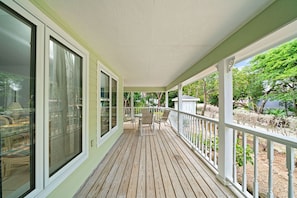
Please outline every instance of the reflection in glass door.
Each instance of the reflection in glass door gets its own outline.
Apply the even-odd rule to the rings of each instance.
[[[35,188],[35,151],[34,147],[35,129],[35,63],[35,35],[36,29],[34,25],[8,8],[0,1],[0,93],[0,113],[1,165],[0,163],[1,171],[1,182],[0,186],[1,193],[0,197],[18,197],[27,194]]]

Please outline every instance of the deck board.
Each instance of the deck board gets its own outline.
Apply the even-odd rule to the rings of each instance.
[[[158,156],[156,152],[156,149],[154,137],[151,137],[152,140],[150,141],[151,145],[151,146],[152,164],[154,172],[154,177],[155,193],[157,198],[167,197],[165,195],[164,185],[163,184],[161,172],[160,163],[158,159]]]
[[[156,135],[148,136],[140,136],[138,130],[126,130],[90,176],[74,197],[148,197],[167,198],[178,197],[235,197],[229,189],[221,184],[216,180],[215,176],[208,168],[186,144],[172,131],[170,127],[162,126],[160,132],[158,129]],[[149,133],[149,128],[145,128],[145,134]]]
[[[159,165],[160,173],[162,179],[162,183],[165,193],[166,196],[169,197],[175,197],[175,194],[173,186],[169,175],[165,160],[163,156],[162,150],[158,140],[157,136],[153,137],[154,140],[155,150],[157,157]]]
[[[123,175],[119,189],[117,197],[126,197],[127,192],[129,187],[129,184],[133,167],[133,161],[134,161],[137,150],[138,146],[137,148],[138,143],[137,141],[133,141],[130,151],[129,159],[127,159],[127,163],[125,169],[123,173]]]

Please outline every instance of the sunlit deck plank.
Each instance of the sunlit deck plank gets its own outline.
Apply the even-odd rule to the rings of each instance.
[[[172,185],[175,192],[175,196],[178,197],[185,197],[185,195],[181,186],[180,182],[173,166],[171,161],[172,155],[172,153],[168,151],[165,145],[167,144],[164,142],[159,138],[158,139],[159,145],[161,150],[163,154],[164,162],[165,160],[165,165],[168,171],[171,182]]]
[[[191,171],[206,195],[206,197],[230,197],[232,194],[230,190],[225,188],[226,187],[221,188],[222,184],[218,185],[219,182],[216,180],[215,175],[211,172],[209,170],[203,162],[198,159],[197,158],[196,154],[195,154],[189,149],[184,149],[185,143],[178,137],[175,134],[171,133],[166,133],[169,135],[173,138],[175,139],[176,144],[179,148],[184,154],[182,154],[183,158],[185,161],[189,161],[189,164],[191,164]],[[203,181],[205,182],[200,182]]]
[[[185,143],[178,137],[174,134],[167,132],[168,138],[167,136],[167,141],[168,141],[172,138],[176,143],[176,147],[177,151],[184,161],[183,162],[185,167],[187,167],[189,172],[193,175],[188,177],[192,179],[192,176],[196,180],[194,181],[189,182],[193,185],[193,189],[195,189],[195,194],[199,197],[226,197],[226,195],[221,195],[220,191],[216,190],[216,186],[214,187],[212,183],[205,183],[204,180],[209,178],[205,178],[206,176],[202,173],[200,172],[202,171],[206,171],[199,166],[203,162],[197,163],[197,157],[192,151],[188,149],[184,149],[184,145]],[[217,194],[215,194],[212,188],[214,188],[215,189]],[[195,182],[197,183],[197,187],[194,186]],[[182,145],[177,145],[180,144]],[[199,191],[202,190],[201,192]]]
[[[189,191],[194,193],[196,197],[204,197],[206,196],[201,188],[199,184],[199,180],[195,180],[195,178],[192,172],[195,172],[193,167],[192,169],[191,165],[192,165],[188,160],[181,149],[180,148],[180,147],[172,143],[170,139],[171,138],[170,134],[165,132],[165,133],[160,134],[163,140],[164,141],[168,142],[168,144],[173,153],[176,153],[176,160],[178,161],[179,167],[177,167],[177,169],[182,170],[184,175],[186,178],[188,182],[188,184],[187,188],[191,188],[189,189],[185,189],[185,191]],[[192,194],[191,197],[193,196]]]
[[[111,184],[110,188],[106,197],[114,197],[118,196],[119,189],[122,182],[124,182],[123,185],[128,184],[128,182],[124,180],[128,180],[130,176],[126,174],[125,176],[126,168],[126,166],[129,170],[128,166],[130,165],[129,162],[131,159],[132,153],[135,152],[135,146],[136,142],[134,141],[130,141],[130,143],[124,153],[123,158],[118,160],[118,162],[113,166],[117,166],[118,164],[118,168]],[[132,137],[131,139],[133,139]]]
[[[140,167],[140,161],[141,151],[142,143],[142,139],[138,139],[137,141],[137,145],[135,154],[132,166],[131,174],[130,178],[129,185],[127,193],[127,197],[136,197],[137,189],[138,176]]]
[[[153,138],[156,151],[155,149],[155,151],[158,159],[160,171],[160,176],[161,176],[166,197],[175,197],[175,194],[173,186],[169,175],[168,170],[166,166],[165,159],[164,159],[162,151],[158,141],[159,137],[155,136]]]
[[[142,145],[140,149],[141,149],[141,152],[139,164],[138,181],[137,186],[136,197],[145,197],[145,174],[146,170],[145,163],[145,158],[146,154],[145,147],[145,139],[143,138],[141,138],[141,145]]]
[[[187,179],[185,174],[183,172],[182,167],[180,167],[180,165],[183,160],[179,154],[173,149],[172,150],[171,146],[175,147],[177,145],[170,145],[172,142],[167,138],[168,136],[163,133],[158,135],[161,137],[161,141],[163,142],[164,146],[168,153],[170,157],[170,160],[172,164],[173,170],[175,171],[177,178],[179,181],[181,190],[185,195],[185,197],[195,197],[195,196],[190,184]],[[181,197],[181,195],[177,195],[177,197]],[[174,187],[176,187],[175,184]],[[165,136],[167,137],[164,137]]]
[[[203,163],[169,127],[161,127],[154,136],[140,136],[136,130],[126,130],[94,172],[74,197],[168,197],[230,197],[234,196],[229,189],[223,186],[216,180],[215,176]]]
[[[98,188],[100,188],[100,184],[103,183],[103,182],[107,176],[108,170],[105,169],[109,169],[112,168],[106,165],[115,161],[117,157],[117,154],[123,149],[121,149],[124,145],[126,142],[124,138],[121,138],[117,143],[118,145],[111,148],[111,149],[104,158],[93,173],[89,178],[84,185],[87,186],[89,186],[89,188],[82,188],[79,194],[86,195],[89,197],[95,196],[96,190]],[[105,176],[104,174],[105,172]]]
[[[131,145],[130,145],[133,139],[132,137],[131,139],[132,134],[129,134],[129,137],[126,142],[123,146],[121,150],[118,154],[116,154],[117,157],[113,163],[112,161],[108,164],[106,164],[107,170],[106,168],[106,173],[104,170],[104,177],[107,173],[107,176],[106,176],[102,186],[100,190],[96,193],[98,197],[99,194],[100,196],[101,197],[107,197],[108,192],[111,190],[113,184],[116,183],[117,186],[117,181],[114,180],[115,177],[119,167],[122,163],[126,163],[126,161],[123,161],[126,151]]]
[[[154,171],[154,177],[155,193],[157,198],[161,198],[166,197],[163,183],[165,184],[164,180],[162,181],[161,169],[160,164],[161,164],[158,158],[157,149],[156,145],[155,144],[155,137],[157,136],[152,136],[150,141],[151,145],[151,152],[152,160],[152,164]],[[173,188],[172,191],[173,193]],[[171,187],[171,184],[170,185]]]
[[[154,174],[154,168],[152,164],[152,152],[150,142],[151,137],[149,135],[148,137],[148,141],[146,141],[146,196],[150,196],[152,198],[156,197],[155,195],[155,191]]]
[[[118,193],[117,197],[126,197],[127,192],[129,187],[129,185],[131,178],[132,173],[133,165],[137,151],[138,147],[138,141],[133,141],[130,151],[130,154],[126,167],[124,171],[123,176],[120,187]]]

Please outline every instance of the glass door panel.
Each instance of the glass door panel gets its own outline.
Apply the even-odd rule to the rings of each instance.
[[[1,146],[0,150],[1,156],[1,161],[0,165],[1,169],[1,182],[0,186],[1,193],[1,197],[18,197],[26,195],[35,188],[35,151],[34,147],[35,137],[35,74],[36,69],[35,60],[36,27],[28,21],[10,9],[0,2],[0,93],[0,132]]]
[[[50,39],[49,82],[49,157],[49,176],[51,176],[82,152],[82,76],[82,58],[74,52],[58,41],[53,38]]]

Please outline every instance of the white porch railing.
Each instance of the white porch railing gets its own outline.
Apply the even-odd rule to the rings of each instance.
[[[173,129],[177,131],[186,142],[202,156],[206,161],[210,165],[217,170],[218,162],[217,158],[218,142],[218,121],[210,118],[202,117],[204,116],[195,115],[183,112],[180,112],[180,122],[178,122],[178,112],[175,110],[171,110],[169,118]]]
[[[284,152],[286,155],[286,161],[283,168],[287,170],[287,186],[282,186],[283,191],[287,191],[287,197],[294,197],[294,182],[295,156],[294,154],[297,148],[297,139],[273,133],[268,133],[264,130],[255,128],[251,128],[232,123],[229,123],[224,125],[229,128],[233,129],[233,145],[229,145],[233,147],[233,153],[230,159],[233,159],[233,167],[230,167],[233,173],[232,178],[228,178],[229,183],[232,185],[246,197],[259,197],[259,166],[263,166],[267,167],[267,175],[266,181],[267,185],[266,189],[265,196],[270,197],[274,197],[274,177],[273,173],[275,172],[274,165],[274,157],[275,151],[280,152]],[[218,173],[218,140],[218,127],[219,121],[214,119],[208,118],[203,116],[195,115],[183,112],[180,112],[178,121],[178,111],[171,109],[169,119],[172,127],[199,155],[201,157],[211,166],[216,174]],[[260,163],[259,156],[259,149],[262,148],[267,151],[267,160]],[[150,108],[151,111],[156,112],[161,112],[156,114],[162,114],[163,108]],[[141,108],[135,108],[135,114],[141,112]],[[252,183],[251,189],[248,189],[248,183]]]
[[[163,109],[165,108],[151,107],[134,107],[133,110],[133,115],[141,113],[141,110],[144,109],[148,109],[152,112],[163,112]],[[124,115],[132,116],[132,111],[131,107],[125,107],[124,110]]]
[[[259,174],[259,166],[267,166],[267,185],[268,183],[266,195],[268,197],[274,197],[274,182],[275,174],[279,174],[274,170],[274,156],[275,152],[282,152],[286,154],[286,160],[283,164],[284,167],[280,167],[284,170],[287,169],[287,186],[281,186],[282,191],[287,191],[287,197],[294,197],[294,174],[295,165],[294,161],[296,156],[294,154],[296,150],[297,146],[297,139],[273,133],[268,133],[264,130],[246,127],[236,124],[230,123],[225,126],[233,129],[233,156],[235,156],[233,159],[233,177],[230,181],[233,185],[245,195],[255,197],[259,197]],[[253,175],[247,174],[248,159],[247,158],[247,152],[242,152],[242,156],[236,155],[236,144],[239,137],[242,149],[246,151],[248,146],[249,145],[253,151],[252,155],[253,167]],[[267,153],[267,160],[266,164],[260,164],[260,160],[258,159],[259,149],[261,146]],[[253,186],[253,196],[248,192],[247,185],[248,180],[252,180]],[[238,167],[236,161],[239,156],[243,161],[241,171],[236,170]],[[238,183],[239,172],[241,172],[241,184]],[[295,193],[296,196],[296,190]]]

